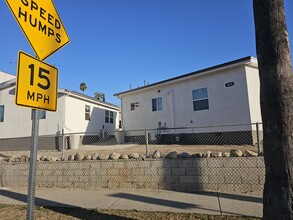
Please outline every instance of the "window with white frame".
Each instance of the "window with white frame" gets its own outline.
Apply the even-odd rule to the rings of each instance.
[[[107,110],[105,110],[105,123],[109,123],[113,124],[114,122],[114,112]]]
[[[193,105],[193,111],[197,111],[209,109],[208,95],[208,91],[207,88],[200,88],[202,89],[197,89],[192,91]]]
[[[0,122],[4,122],[4,105],[0,105]]]
[[[131,106],[131,111],[133,111],[137,109],[138,107],[139,109],[139,102],[134,102],[136,103],[131,103],[130,108]]]
[[[85,120],[90,120],[90,106],[89,105],[85,105]]]
[[[153,98],[152,101],[152,111],[162,111],[163,109],[162,101],[162,97],[157,97],[159,98]]]
[[[37,110],[38,112],[38,119],[46,119],[46,111],[44,110]],[[31,111],[31,120],[33,120],[33,111]]]

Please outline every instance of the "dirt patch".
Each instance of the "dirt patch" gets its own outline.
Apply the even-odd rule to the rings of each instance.
[[[244,145],[240,146],[236,145],[148,145],[148,154],[151,155],[157,150],[159,150],[163,156],[173,151],[177,151],[179,153],[186,152],[190,154],[208,152],[206,151],[217,152],[228,152],[232,149],[238,149],[243,152],[247,149],[252,151],[257,152],[257,147],[250,145]],[[121,153],[128,154],[135,153],[142,154],[146,154],[146,145],[141,145],[130,144],[126,145],[112,145],[106,146],[92,145],[88,145],[82,146],[76,150],[64,150],[64,158],[68,158],[68,155],[73,155],[77,153],[77,152],[81,152],[85,155],[90,155],[94,153],[101,154]],[[2,156],[20,157],[22,155],[28,155],[31,153],[28,151],[6,151],[1,153]],[[39,150],[38,153],[39,156],[52,156],[61,158],[63,152],[59,151],[49,151]]]
[[[79,208],[62,208],[40,207],[35,207],[35,219],[46,219],[55,220],[60,219],[64,220],[85,219],[92,220],[96,219],[103,220],[121,220],[134,219],[147,220],[162,219],[183,220],[187,219],[210,220],[259,220],[260,218],[247,217],[239,216],[225,216],[203,215],[192,213],[183,213],[161,212],[151,212],[132,210],[91,210]],[[0,205],[0,219],[7,220],[13,220],[17,219],[19,220],[26,219],[26,207],[22,206]]]

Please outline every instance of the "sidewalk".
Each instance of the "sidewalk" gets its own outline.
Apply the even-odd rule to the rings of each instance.
[[[169,191],[147,190],[106,190],[102,189],[96,190],[74,189],[44,189],[36,188],[35,204],[39,206],[68,207],[79,207],[89,209],[97,208],[98,209],[119,209],[132,210],[155,211],[194,213],[216,215],[241,215],[258,217],[262,217],[262,198],[259,196],[244,194],[236,194],[209,192],[195,193],[186,193]],[[26,205],[27,197],[27,189],[22,189],[0,188],[0,204],[9,204]]]

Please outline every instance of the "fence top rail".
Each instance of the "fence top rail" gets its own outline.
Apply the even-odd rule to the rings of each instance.
[[[64,135],[99,135],[102,131],[115,134],[115,133],[126,132],[138,132],[155,131],[174,130],[194,129],[207,129],[216,128],[233,127],[252,126],[262,125],[262,122],[258,122],[254,123],[250,123],[236,124],[214,125],[194,126],[190,127],[163,127],[157,128],[139,129],[119,130],[100,130],[93,132],[80,132],[64,133]],[[55,136],[59,136],[57,135],[55,134]]]

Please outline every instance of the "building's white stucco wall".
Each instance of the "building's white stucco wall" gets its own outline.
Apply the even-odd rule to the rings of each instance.
[[[11,87],[0,91],[0,105],[4,105],[4,121],[0,123],[0,138],[23,137],[31,136],[32,121],[31,118],[31,108],[22,107],[15,104],[15,87]],[[39,119],[39,135],[54,135],[58,132],[62,132],[63,121],[62,116],[64,106],[63,103],[63,97],[59,97],[57,104],[57,112],[46,112],[46,119]]]
[[[10,74],[5,73],[1,71],[0,72],[0,83],[13,79],[17,78],[16,77]]]
[[[100,132],[104,128],[105,130],[112,131],[118,128],[119,122],[119,111],[104,107],[91,102],[87,102],[70,96],[66,96],[65,120],[65,133],[88,132]],[[114,124],[109,123],[105,123],[105,110],[109,110],[114,112]],[[90,106],[90,120],[85,120],[85,105]]]
[[[246,69],[247,85],[248,89],[249,105],[251,117],[251,122],[253,123],[262,122],[260,104],[260,85],[258,69],[255,67],[251,67],[247,66]]]
[[[145,129],[158,128],[158,122],[167,127],[192,127],[212,125],[230,125],[250,123],[250,114],[248,94],[246,80],[246,74],[244,65],[199,76],[195,75],[192,79],[178,81],[171,84],[164,84],[151,88],[144,89],[122,95],[122,122],[125,129]],[[192,90],[199,89],[204,87],[208,88],[209,110],[193,111]],[[152,112],[152,98],[163,97],[163,110]],[[130,105],[135,102],[139,102],[139,107],[133,111],[130,110]],[[233,81],[234,85],[226,88],[225,84]]]

